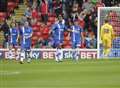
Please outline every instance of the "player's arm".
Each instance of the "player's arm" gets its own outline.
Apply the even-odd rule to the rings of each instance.
[[[85,40],[84,38],[83,29],[81,28],[80,27],[81,31],[80,30],[82,42],[83,44]]]
[[[33,34],[32,28],[30,28],[31,31],[28,37],[27,35],[25,38],[28,39],[26,38],[31,38]]]
[[[33,34],[32,28],[31,30],[31,34],[30,32],[29,38],[31,38]]]
[[[103,40],[103,36],[104,32],[103,34],[104,29],[103,25],[100,30],[100,39]]]
[[[49,33],[53,36],[55,34],[54,31],[56,30],[57,26],[57,24],[53,24]]]
[[[67,28],[68,33],[69,32],[73,32],[72,28],[73,26],[69,28]]]

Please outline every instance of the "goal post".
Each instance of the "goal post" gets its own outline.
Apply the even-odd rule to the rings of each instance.
[[[120,58],[120,7],[99,7],[98,10],[98,52],[99,58],[105,58],[103,54],[103,48],[104,50],[103,45],[101,41],[101,37],[100,33],[101,27],[104,23],[105,19],[107,18],[110,24],[111,26],[112,24],[113,30],[115,35],[113,40],[112,41],[112,47],[110,52],[108,56],[106,57],[111,58]]]

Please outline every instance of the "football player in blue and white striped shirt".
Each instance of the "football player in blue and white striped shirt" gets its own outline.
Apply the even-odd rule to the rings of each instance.
[[[12,49],[16,50],[15,51],[15,59],[17,60],[18,59],[17,56],[17,51],[18,45],[19,31],[19,26],[18,22],[14,22],[16,23],[12,23],[12,27],[10,29],[10,34],[9,41],[10,47],[9,54],[13,53],[12,52]],[[12,59],[12,58],[11,57],[11,59]]]
[[[77,50],[78,47],[79,49],[83,41],[83,29],[79,26],[78,21],[78,19],[75,19],[73,23],[73,24],[70,29],[67,30],[71,33],[70,34],[72,44],[73,54],[73,59],[74,59],[78,60],[79,56],[79,52]]]
[[[21,53],[20,62],[23,63],[23,59],[27,58],[29,63],[31,60],[31,55],[30,57],[31,49],[31,39],[33,32],[32,28],[30,27],[28,22],[26,21],[24,25],[21,29],[20,33],[21,39]],[[27,56],[27,57],[26,58],[26,56]]]

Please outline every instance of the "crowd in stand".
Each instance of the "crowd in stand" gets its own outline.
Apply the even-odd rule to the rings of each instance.
[[[98,7],[113,6],[120,6],[120,1],[118,0],[80,0],[25,0],[25,2],[24,2],[27,6],[27,7],[20,21],[21,24],[23,24],[27,21],[29,22],[31,27],[33,28],[33,32],[32,45],[33,47],[46,48],[51,48],[52,46],[52,39],[51,32],[50,32],[53,25],[53,24],[57,23],[58,19],[58,16],[61,14],[63,17],[63,22],[68,28],[72,25],[74,20],[77,19],[79,20],[79,25],[83,30],[84,37],[84,41],[81,46],[81,48],[97,48],[97,11]],[[70,33],[66,32],[64,34],[65,37],[63,45],[64,48],[70,48],[71,46],[70,39],[67,35]],[[21,2],[22,3],[23,3],[22,0],[20,0]]]

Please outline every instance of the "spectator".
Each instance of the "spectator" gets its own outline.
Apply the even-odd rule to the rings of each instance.
[[[65,6],[66,10],[66,17],[69,18],[70,16],[71,11],[72,9],[71,10],[72,6],[73,0],[66,0],[65,3],[66,8]]]
[[[49,42],[50,32],[49,28],[47,27],[48,26],[43,23],[42,25],[41,34],[42,32],[41,36],[43,40],[43,46],[48,46]]]
[[[52,13],[53,13],[53,5],[52,0],[48,0],[49,12]]]
[[[82,9],[84,10],[85,8],[88,12],[91,11],[91,10],[94,6],[91,1],[92,0],[87,0],[83,2]]]
[[[9,40],[8,42],[10,33],[9,29],[9,25],[7,23],[6,19],[5,19],[2,24],[0,28],[0,31],[3,31],[4,35],[4,37],[3,48],[8,48],[8,44]]]
[[[72,11],[71,16],[73,20],[77,17],[78,17],[78,12],[79,4],[75,3],[74,2],[72,9]]]
[[[98,2],[96,4],[96,9],[98,9],[98,7],[105,7],[105,4],[101,1],[103,0],[98,0]]]
[[[32,5],[32,9],[37,9],[37,0],[34,0]]]
[[[31,15],[32,13],[32,18],[38,18],[38,13],[36,9],[34,8],[33,8],[32,12]]]
[[[27,17],[24,15],[23,15],[20,20],[20,23],[24,24],[27,20]]]
[[[25,11],[24,15],[29,19],[31,18],[31,9],[32,8],[28,7],[27,8]]]
[[[47,24],[48,18],[48,2],[46,0],[42,0],[40,7],[41,14],[42,20],[45,24]]]
[[[91,36],[91,49],[97,49],[97,40],[94,34]]]
[[[90,32],[89,34],[88,32],[85,38],[85,42],[86,48],[91,48],[91,40],[92,40],[90,36]]]
[[[85,42],[86,48],[92,49],[96,49],[97,47],[97,40],[94,34],[95,33],[90,32],[92,33],[88,32],[85,38]]]
[[[56,14],[57,17],[59,14],[62,14],[62,4],[61,0],[53,0],[53,7]]]

